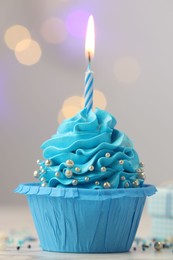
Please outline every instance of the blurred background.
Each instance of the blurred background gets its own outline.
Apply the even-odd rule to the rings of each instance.
[[[94,105],[107,110],[115,116],[118,122],[116,127],[125,132],[132,139],[141,159],[145,164],[147,178],[145,182],[159,185],[172,179],[172,150],[173,142],[172,138],[173,126],[172,114],[173,108],[173,18],[173,1],[153,0],[108,0],[104,1],[96,0],[36,0],[14,0],[0,0],[0,7],[0,156],[1,160],[0,181],[0,204],[10,204],[25,203],[25,198],[12,192],[19,183],[35,181],[32,173],[37,169],[36,160],[42,158],[41,144],[53,134],[62,120],[71,116],[83,107],[84,76],[87,66],[84,49],[86,28],[89,15],[93,14],[95,21],[96,42],[95,55],[92,65],[95,79],[94,84],[95,93],[94,100]]]

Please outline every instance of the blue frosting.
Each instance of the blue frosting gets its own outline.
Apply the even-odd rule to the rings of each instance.
[[[104,110],[98,109],[90,111],[88,115],[86,109],[84,109],[73,117],[64,121],[59,127],[56,134],[52,136],[52,138],[44,142],[41,147],[43,150],[43,156],[46,161],[40,161],[39,164],[41,169],[38,176],[41,181],[43,186],[58,187],[66,186],[71,187],[90,188],[94,189],[109,188],[137,187],[142,186],[144,179],[144,175],[142,167],[139,161],[138,155],[134,149],[131,141],[124,133],[114,129],[116,122],[115,118],[110,114]]]

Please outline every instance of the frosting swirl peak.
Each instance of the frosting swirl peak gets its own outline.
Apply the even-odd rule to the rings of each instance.
[[[116,121],[112,115],[105,111],[97,108],[94,112],[92,110],[87,114],[86,108],[82,110],[72,118],[64,120],[58,128],[56,134],[52,136],[52,138],[44,142],[41,147],[43,150],[43,155],[46,161],[40,161],[39,163],[41,171],[39,171],[37,176],[41,181],[43,186],[59,187],[63,186],[72,187],[76,186],[82,188],[90,188],[94,189],[109,188],[137,187],[142,186],[144,179],[144,174],[137,154],[130,139],[122,132],[115,129]]]

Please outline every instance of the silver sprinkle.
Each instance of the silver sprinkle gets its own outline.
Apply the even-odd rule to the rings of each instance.
[[[138,173],[140,173],[144,172],[143,169],[139,168],[135,171]]]
[[[101,169],[102,172],[106,172],[106,167],[102,166]]]
[[[38,166],[41,162],[41,160],[38,159],[37,162]]]
[[[104,188],[107,189],[111,187],[111,184],[109,182],[105,182],[103,185]]]
[[[65,172],[65,176],[68,178],[71,178],[73,174],[71,170],[67,169]]]
[[[44,182],[46,180],[43,176],[40,180],[40,181]]]
[[[94,170],[94,166],[92,165],[90,166],[89,167],[89,171],[93,171]]]
[[[154,243],[154,247],[156,251],[160,251],[163,247],[163,243],[159,241],[157,241]]]
[[[124,164],[124,160],[119,160],[119,164],[122,164],[120,165]]]
[[[128,182],[127,181],[124,185],[125,188],[128,188],[130,186]]]
[[[137,180],[136,180],[132,182],[133,186],[136,187],[139,185],[139,181]]]
[[[72,181],[72,185],[76,186],[78,184],[78,180],[73,179],[75,180]]]
[[[78,172],[82,171],[81,170],[79,167],[75,167],[75,171]]]
[[[60,173],[58,172],[56,172],[55,175],[55,177],[60,177]]]
[[[121,176],[121,180],[124,181],[126,179],[125,176]]]
[[[139,173],[138,172],[138,177],[142,179],[145,179],[146,177],[145,173],[143,172]]]
[[[111,156],[110,153],[107,153],[106,152],[105,157],[109,158]]]
[[[99,186],[98,185],[100,184],[99,181],[95,181],[95,185]]]
[[[49,167],[50,166],[52,165],[52,161],[50,160],[46,160],[45,163],[45,165]]]
[[[71,168],[74,166],[74,162],[71,160],[67,160],[66,163],[67,166]]]
[[[143,162],[140,162],[139,166],[140,164],[140,167],[144,167],[145,166]]]
[[[86,183],[87,182],[91,179],[87,176],[85,178]]]
[[[39,173],[38,171],[34,171],[33,176],[36,178],[38,178],[40,174]]]
[[[41,170],[42,174],[43,174],[47,172],[43,169]]]
[[[45,183],[44,181],[41,185],[42,187],[46,187],[47,185],[46,181]]]

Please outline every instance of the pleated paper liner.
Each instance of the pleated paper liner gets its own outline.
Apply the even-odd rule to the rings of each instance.
[[[95,190],[72,188],[62,188],[40,187],[40,185],[35,183],[30,183],[28,184],[20,184],[15,192],[26,195],[40,241],[42,249],[47,251],[85,253],[92,253],[125,252],[129,251],[133,242],[141,216],[145,201],[147,196],[151,196],[156,192],[156,188],[151,185],[145,185],[140,188],[119,189],[99,190]]]

